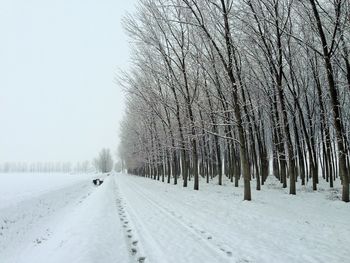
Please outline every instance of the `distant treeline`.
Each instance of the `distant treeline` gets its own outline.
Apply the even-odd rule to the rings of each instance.
[[[71,162],[8,162],[0,163],[0,172],[6,173],[11,172],[62,172],[66,173],[73,172],[79,172],[84,173],[89,172],[93,172],[96,170],[89,161],[84,161],[82,162],[73,163]]]

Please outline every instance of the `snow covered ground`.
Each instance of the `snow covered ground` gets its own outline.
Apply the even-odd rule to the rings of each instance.
[[[15,262],[38,263],[47,262],[127,262],[128,256],[121,228],[116,211],[113,179],[107,178],[104,184],[98,187],[94,186],[90,180],[97,175],[43,174],[0,174],[2,184],[0,192],[0,263]]]
[[[76,183],[80,184],[87,181],[87,178],[89,178],[88,182],[93,175],[79,174],[49,173],[0,173],[0,179],[1,183],[0,192],[0,208],[6,206],[10,206],[21,201],[29,199],[33,197],[42,195],[46,193],[61,189]]]
[[[279,183],[271,178],[261,192],[253,191],[253,202],[243,201],[243,188],[236,189],[228,182],[223,186],[202,183],[199,192],[138,177],[118,176],[116,179],[120,195],[124,201],[124,206],[129,218],[130,223],[145,254],[150,262],[349,262],[350,254],[349,246],[350,242],[350,205],[337,201],[333,201],[334,193],[327,190],[322,190],[318,193],[311,192],[306,188],[299,192],[297,196],[291,196],[281,189]]]
[[[106,178],[104,183],[98,187],[92,186],[90,175],[50,175],[52,180],[47,180],[37,175],[15,175],[11,179],[10,175],[1,175],[9,184],[2,184],[0,192],[0,262],[85,262],[152,262],[156,263],[211,262],[349,262],[350,254],[349,246],[350,242],[350,206],[338,200],[338,189],[329,190],[327,186],[320,185],[320,192],[313,193],[308,187],[300,188],[296,196],[289,196],[271,176],[261,192],[253,191],[253,202],[242,201],[244,192],[241,187],[235,188],[227,180],[224,186],[217,186],[214,181],[208,185],[202,182],[200,192],[139,177],[116,174]]]

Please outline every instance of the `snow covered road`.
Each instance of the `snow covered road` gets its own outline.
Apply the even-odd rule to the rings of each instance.
[[[18,193],[5,189],[0,190],[0,200],[7,200],[0,205],[0,263],[59,263],[63,262],[76,263],[131,263],[142,262],[163,263],[270,262],[325,262],[329,263],[347,262],[350,257],[348,246],[350,242],[350,228],[348,222],[350,215],[349,205],[334,199],[337,190],[320,189],[316,194],[306,188],[299,188],[298,196],[290,196],[273,181],[267,183],[261,192],[254,191],[254,200],[250,202],[242,201],[242,187],[235,188],[227,180],[224,186],[218,186],[213,182],[209,184],[201,183],[201,191],[196,191],[140,177],[118,174],[105,178],[105,182],[99,187],[92,185],[90,176],[71,177],[63,182],[58,178],[51,178],[51,184],[43,179],[36,182],[35,186],[21,177],[26,184],[16,187],[22,191]],[[17,184],[6,178],[13,187]]]
[[[176,200],[163,200],[163,195],[154,188],[147,189],[145,186],[153,186],[151,185],[139,184],[136,177],[129,178],[120,175],[117,179],[117,183],[119,187],[120,196],[124,201],[123,206],[127,212],[129,221],[128,227],[135,232],[135,240],[139,241],[144,253],[150,262],[228,262],[233,252],[225,250],[225,247],[216,244],[212,240],[212,236],[204,231],[196,227],[191,222],[187,222],[181,214],[177,213],[178,209],[176,209],[181,203]]]
[[[300,190],[297,196],[290,196],[274,183],[267,184],[261,192],[254,191],[254,198],[252,202],[243,201],[242,188],[235,188],[231,185],[221,186],[202,183],[200,191],[194,191],[190,188],[185,189],[180,186],[170,185],[152,180],[133,176],[117,175],[116,180],[119,197],[122,201],[122,206],[127,216],[128,226],[133,234],[132,239],[137,241],[143,255],[151,262],[174,262],[178,263],[187,262],[282,262],[347,262],[350,257],[348,246],[350,242],[350,228],[348,222],[350,215],[349,205],[339,201],[332,201],[327,199],[331,193],[326,190],[315,193],[310,192],[306,189]]]

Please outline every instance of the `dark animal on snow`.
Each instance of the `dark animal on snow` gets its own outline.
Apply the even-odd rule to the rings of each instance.
[[[94,186],[95,185],[97,185],[98,186],[102,184],[103,182],[103,180],[99,179],[93,179]]]

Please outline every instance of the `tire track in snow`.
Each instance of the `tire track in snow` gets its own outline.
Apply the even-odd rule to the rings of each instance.
[[[222,252],[228,256],[228,257],[232,257],[232,252],[223,248],[223,247],[218,244],[213,243],[213,235],[203,230],[201,230],[196,227],[191,223],[187,223],[181,215],[177,215],[175,211],[173,211],[168,208],[163,206],[158,202],[154,202],[152,197],[151,199],[147,194],[146,194],[144,190],[140,190],[140,187],[137,191],[141,191],[144,197],[145,197],[151,202],[152,202],[159,208],[170,216],[177,220],[177,221],[193,233],[200,237],[211,246],[218,251]],[[216,248],[213,247],[215,246]]]
[[[225,249],[217,245],[212,242],[212,235],[208,235],[205,231],[197,229],[193,224],[186,225],[181,216],[177,216],[175,212],[167,208],[165,208],[155,201],[139,185],[131,180],[128,180],[127,184],[123,184],[123,190],[132,188],[132,192],[134,196],[138,196],[138,199],[142,201],[141,205],[145,208],[153,213],[158,222],[153,222],[158,225],[163,223],[163,227],[168,225],[169,232],[174,231],[174,227],[177,227],[176,235],[180,235],[180,240],[186,240],[188,244],[194,243],[198,244],[201,250],[201,255],[205,261],[198,261],[201,262],[209,262],[210,259],[221,262],[232,262],[232,252]],[[135,217],[143,216],[136,212]],[[155,239],[159,238],[157,234],[154,234]],[[162,247],[162,243],[157,242],[160,247]],[[176,259],[174,262],[183,262]],[[171,262],[168,258],[166,262]],[[140,232],[145,231],[142,228]]]
[[[232,257],[233,248],[229,246],[229,240],[224,241],[217,239],[217,235],[215,235],[203,227],[197,227],[188,219],[186,219],[184,214],[175,212],[175,210],[171,209],[164,204],[164,200],[157,201],[158,206],[162,208],[169,214],[179,219],[181,223],[194,230],[198,234],[202,236],[203,238],[207,240],[214,246],[229,257]],[[145,190],[142,188],[142,192],[149,197],[150,200],[154,200],[156,197],[154,193],[150,189]],[[137,187],[139,187],[139,191],[141,189],[138,184],[133,181],[131,182]],[[170,201],[179,202],[178,198],[173,200],[172,195]],[[189,204],[182,201],[181,199],[180,201],[182,205],[187,205]],[[201,217],[205,218],[205,214],[201,213]],[[195,209],[195,206],[190,208]],[[196,211],[197,214],[200,211]]]

